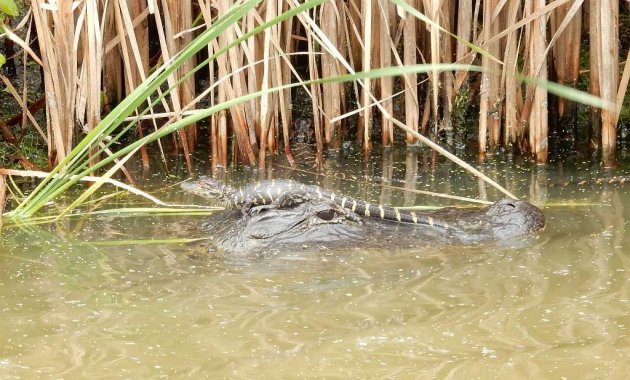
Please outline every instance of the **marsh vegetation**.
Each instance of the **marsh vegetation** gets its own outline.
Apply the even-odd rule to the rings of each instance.
[[[213,167],[234,165],[265,166],[269,155],[284,154],[294,164],[289,137],[296,117],[313,120],[316,164],[322,166],[325,150],[338,149],[346,142],[356,142],[368,156],[375,145],[436,143],[451,149],[460,148],[477,151],[481,156],[502,151],[528,156],[536,163],[547,162],[553,141],[572,140],[574,148],[594,150],[604,165],[615,166],[622,111],[630,73],[627,42],[620,44],[619,35],[627,35],[629,4],[616,1],[557,0],[553,1],[364,1],[242,1],[220,0],[86,2],[32,0],[18,3],[21,14],[8,18],[2,35],[7,68],[17,76],[1,74],[7,94],[18,106],[2,125],[4,150],[15,152],[5,159],[25,169],[41,169],[51,173],[11,214],[30,215],[85,176],[96,173],[107,179],[120,171],[133,183],[125,162],[139,154],[145,167],[155,164],[149,157],[158,155],[164,170],[168,170],[166,155],[181,151],[192,173],[191,153],[200,150]],[[41,84],[34,90],[24,78],[30,67],[41,68]],[[31,159],[26,144],[45,147],[47,159]],[[98,181],[77,202],[84,200],[105,181]]]

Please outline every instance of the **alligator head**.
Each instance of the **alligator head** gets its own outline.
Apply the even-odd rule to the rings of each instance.
[[[533,233],[543,229],[545,225],[545,217],[541,210],[532,204],[525,201],[505,199],[497,202],[488,207],[485,212],[486,218],[492,221],[489,226],[495,239],[507,239]]]
[[[262,206],[253,207],[244,215],[239,211],[219,213],[212,217],[209,222],[205,224],[204,229],[212,234],[215,246],[226,253],[240,255],[257,254],[284,251],[297,248],[304,249],[317,249],[321,243],[327,245],[332,242],[335,247],[349,246],[361,240],[363,235],[361,218],[351,211],[343,208],[329,201],[308,201],[291,207],[281,208]]]

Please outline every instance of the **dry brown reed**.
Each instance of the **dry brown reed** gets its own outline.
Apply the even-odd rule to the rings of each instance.
[[[468,126],[454,124],[454,113],[465,113],[468,107],[478,108],[478,152],[495,152],[501,146],[515,146],[538,162],[547,162],[550,130],[547,105],[550,99],[544,86],[519,82],[521,73],[542,82],[549,77],[572,87],[578,82],[583,14],[589,34],[590,92],[620,106],[630,77],[630,66],[627,62],[620,82],[618,48],[619,8],[617,0],[500,0],[452,1],[406,0],[408,4],[423,13],[431,22],[420,21],[393,0],[332,0],[293,19],[286,20],[232,48],[207,67],[207,86],[198,89],[194,76],[175,84],[197,64],[193,58],[168,79],[169,87],[176,87],[148,117],[154,128],[198,107],[200,91],[207,90],[206,101],[214,104],[297,81],[312,80],[384,67],[422,63],[480,63],[484,73],[433,70],[426,76],[415,73],[351,83],[305,84],[304,90],[311,98],[319,165],[325,147],[336,149],[353,134],[368,152],[373,140],[373,119],[380,116],[380,143],[393,145],[395,136],[392,116],[403,119],[408,128],[453,145],[455,134],[464,133]],[[152,67],[171,58],[196,36],[198,26],[211,25],[215,18],[229,12],[235,0],[174,0],[110,1],[88,0],[82,2],[31,0],[31,16],[36,27],[46,90],[47,138],[51,165],[64,157],[75,142],[77,124],[87,132],[99,122],[101,115],[146,78]],[[289,142],[293,113],[303,115],[305,111],[293,109],[291,90],[269,93],[212,116],[208,123],[212,166],[228,166],[230,155],[243,164],[265,166],[268,154],[282,149],[293,164]],[[208,55],[299,3],[295,0],[278,1],[262,0],[252,13],[226,30],[208,48]],[[590,135],[593,147],[601,147],[604,164],[615,165],[616,129],[620,107],[601,111]],[[191,168],[190,154],[199,141],[198,126],[193,125],[180,131],[172,146],[182,148]],[[556,109],[563,119],[575,114],[575,102],[558,99]],[[358,122],[343,119],[354,108],[360,109]],[[481,55],[462,41],[470,41],[488,53]],[[418,140],[407,132],[405,142],[412,145]],[[141,123],[136,131],[141,136],[146,125]],[[148,166],[148,154],[144,150],[143,161]],[[458,41],[444,31],[460,36]]]
[[[550,32],[557,42],[552,44],[553,53],[552,58],[553,70],[555,74],[555,81],[561,84],[574,87],[577,83],[579,77],[580,63],[580,44],[582,29],[582,12],[580,6],[581,2],[565,3],[550,14]],[[558,118],[558,125],[561,133],[566,134],[571,132],[562,127],[567,124],[576,124],[577,103],[573,101],[558,98],[555,106]]]
[[[591,52],[592,56],[596,56],[597,64],[595,72],[591,77],[598,76],[596,82],[599,86],[598,96],[614,104],[616,102],[619,79],[618,67],[619,61],[618,36],[619,14],[619,1],[605,0],[598,1],[592,0],[589,5],[591,14],[590,21]],[[616,123],[618,110],[612,110],[602,109],[601,117],[602,163],[607,166],[614,166],[616,161],[617,131]]]
[[[3,214],[6,202],[6,182],[5,177],[4,175],[0,175],[0,215],[2,215]],[[2,218],[0,218],[0,230],[2,226]]]
[[[32,15],[36,26],[39,45],[41,53],[41,60],[44,71],[44,79],[47,96],[46,98],[47,132],[49,142],[48,153],[51,164],[63,159],[72,147],[75,121],[74,117],[77,89],[76,83],[79,75],[78,48],[74,43],[73,39],[75,32],[83,28],[76,20],[72,7],[72,1],[66,0],[59,1],[54,12],[50,12],[44,8],[39,6],[39,2],[32,0]],[[94,94],[85,93],[89,96],[99,96]]]
[[[419,107],[418,94],[416,90],[416,84],[419,77],[415,74],[409,74],[404,76],[405,100],[405,119],[407,127],[415,131],[419,129],[419,117],[420,111]],[[417,24],[416,18],[410,14],[405,14],[401,21],[403,24],[403,64],[408,65],[418,63],[417,57],[418,35],[416,24]],[[406,134],[406,143],[413,143],[415,140],[411,134]],[[416,0],[411,0],[410,5],[417,7]],[[427,109],[425,108],[425,115],[428,117]]]

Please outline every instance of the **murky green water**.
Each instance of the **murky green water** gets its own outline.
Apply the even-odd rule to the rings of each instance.
[[[201,243],[114,244],[133,239],[176,239],[200,236],[200,217],[102,217],[67,221],[52,226],[3,227],[0,253],[0,372],[2,378],[93,378],[97,377],[168,378],[314,378],[626,378],[630,370],[630,233],[630,186],[548,186],[572,176],[575,172],[562,166],[546,169],[492,161],[484,170],[519,196],[547,206],[547,229],[533,239],[468,247],[424,246],[420,250],[379,247],[312,254],[293,252],[271,258],[237,260],[207,255]],[[418,177],[416,188],[499,199],[498,194],[445,163],[433,166],[429,155],[401,154],[364,163],[343,162],[355,173],[381,174],[381,165],[394,161],[394,177]],[[335,179],[330,175],[318,182],[356,196],[399,204],[436,204],[444,201],[370,184]],[[230,181],[245,182],[246,178],[300,176],[281,168],[269,173],[229,173]],[[173,191],[159,194],[165,199],[184,203],[201,202],[196,198]],[[582,172],[582,177],[597,176],[597,170]]]

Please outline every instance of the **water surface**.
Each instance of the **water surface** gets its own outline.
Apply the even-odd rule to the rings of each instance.
[[[4,225],[0,250],[0,372],[3,378],[58,377],[197,378],[201,377],[248,378],[447,378],[625,378],[630,371],[630,288],[629,186],[549,186],[577,176],[575,169],[558,166],[546,169],[497,159],[484,166],[484,171],[521,197],[544,206],[548,227],[541,233],[526,239],[470,246],[423,244],[416,248],[387,246],[312,253],[292,252],[263,259],[235,259],[208,254],[204,243],[133,244],[132,239],[176,239],[206,236],[198,229],[202,217],[113,217],[76,218],[52,225],[30,226]],[[448,164],[433,165],[430,154],[404,153],[382,156],[368,162],[346,160],[339,164],[354,173],[409,179],[404,186],[497,200],[502,196]],[[256,178],[293,177],[340,189],[352,196],[401,205],[454,203],[382,186],[387,182],[356,182],[329,174],[340,170],[332,164],[326,177],[305,176],[280,167],[268,172],[241,171],[226,173],[230,182],[243,183]],[[166,200],[190,204],[201,200],[174,190],[158,193]],[[602,175],[597,168],[586,172],[582,165],[581,178]],[[164,185],[151,181],[146,188]]]

